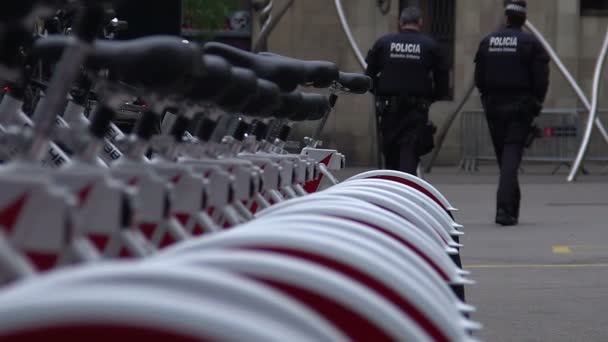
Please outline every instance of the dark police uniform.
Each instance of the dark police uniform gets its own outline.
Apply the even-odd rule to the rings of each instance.
[[[533,120],[540,112],[549,86],[549,58],[544,48],[534,36],[516,27],[506,27],[486,37],[481,43],[476,56],[475,82],[482,95],[482,101],[486,115],[498,163],[500,167],[500,178],[497,196],[497,213],[503,212],[518,220],[521,195],[518,180],[518,173],[527,137],[530,132]]]
[[[415,175],[421,156],[433,149],[433,133],[429,124],[429,108],[432,103],[445,97],[447,93],[449,74],[449,67],[436,42],[431,38],[415,30],[405,30],[400,33],[386,35],[378,40],[369,52],[366,60],[369,65],[365,73],[373,79],[378,112],[381,118],[380,128],[383,138],[382,146],[387,169],[395,169]]]

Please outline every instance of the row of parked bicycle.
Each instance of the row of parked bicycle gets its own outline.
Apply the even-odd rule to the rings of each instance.
[[[269,53],[254,54],[218,43],[195,44],[176,37],[149,37],[125,42],[97,39],[100,28],[107,26],[104,1],[56,1],[28,0],[10,4],[0,18],[0,76],[7,84],[0,105],[0,189],[0,337],[2,341],[47,340],[80,341],[136,340],[157,341],[471,341],[480,324],[469,319],[475,308],[465,303],[464,286],[473,283],[461,266],[459,253],[462,228],[451,215],[455,209],[439,191],[420,178],[394,171],[370,171],[339,183],[331,171],[344,168],[344,156],[332,149],[322,149],[316,137],[308,138],[300,155],[284,150],[292,125],[300,121],[318,121],[321,128],[342,93],[366,94],[372,83],[365,75],[343,73],[331,62],[298,60]],[[69,35],[30,36],[31,19],[51,15],[64,6],[70,6],[77,16]],[[127,107],[139,113],[132,132],[124,132],[113,119]],[[26,94],[33,87],[39,94],[30,116],[23,111]],[[51,79],[44,79],[40,65],[52,65]]]

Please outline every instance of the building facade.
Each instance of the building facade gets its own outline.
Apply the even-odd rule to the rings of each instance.
[[[591,85],[597,57],[608,26],[608,1],[564,0],[544,0],[540,1],[528,1],[530,21],[541,31],[587,94],[591,95]],[[503,18],[503,0],[416,0],[426,12],[427,31],[440,36],[453,59],[452,83],[454,100],[437,103],[432,107],[431,118],[438,126],[443,123],[472,79],[474,67],[473,61],[480,39],[496,27]],[[353,53],[342,29],[332,0],[296,0],[270,37],[269,44],[270,51],[305,59],[320,59],[336,62],[343,71],[358,72],[362,70]],[[325,127],[322,136],[325,146],[337,148],[347,155],[349,166],[377,166],[376,131],[372,95],[341,97],[335,111]],[[376,39],[385,33],[397,31],[399,9],[406,1],[343,0],[343,5],[354,36],[365,55]],[[582,108],[567,83],[556,68],[552,65],[551,86],[545,108]],[[460,159],[461,131],[457,120],[449,133],[437,164],[443,165],[456,164]],[[481,108],[478,94],[476,90],[465,106],[465,111]],[[299,125],[296,130],[297,134],[306,135],[313,131],[315,125]],[[287,0],[274,0],[274,10],[281,8]],[[602,96],[602,106],[606,107],[606,96]]]

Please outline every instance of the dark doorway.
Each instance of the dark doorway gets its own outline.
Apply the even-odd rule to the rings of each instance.
[[[119,37],[123,39],[131,39],[153,35],[181,35],[181,1],[169,0],[159,0],[155,1],[143,0],[129,0],[127,1],[121,1],[115,8],[118,18],[128,22],[128,30]]]
[[[592,15],[603,16],[608,15],[608,1],[604,0],[581,0],[580,9],[581,15],[587,15],[594,16]]]

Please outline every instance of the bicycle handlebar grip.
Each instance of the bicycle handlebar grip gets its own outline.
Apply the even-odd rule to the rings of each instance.
[[[207,63],[209,67],[209,71],[214,74],[213,82],[218,80],[218,74],[229,73],[229,65],[217,58],[201,58],[200,50],[193,44],[184,43],[180,38],[169,36],[155,36],[125,41],[111,41],[99,40],[95,42],[94,50],[87,61],[87,67],[101,69],[108,68],[115,72],[128,82],[151,91],[166,92],[173,94],[180,94],[186,91],[191,91],[192,86],[201,86],[195,80],[204,79]],[[48,59],[59,59],[66,48],[72,44],[77,44],[76,40],[71,37],[59,35],[55,35],[42,39],[38,39],[34,44],[31,52],[33,56]],[[214,87],[210,85],[206,91],[211,91]]]
[[[301,84],[306,84],[306,70],[304,70],[302,64],[279,58],[270,58],[248,52],[225,44],[214,42],[208,42],[203,47],[203,52],[211,54],[218,55],[226,59],[233,65],[250,69],[256,73],[258,77],[268,80],[277,84],[282,90],[287,92],[295,90]]]
[[[126,82],[153,92],[157,92],[165,94],[181,94],[191,88],[193,79],[204,73],[204,65],[200,51],[195,44],[184,43],[181,38],[170,36],[154,36],[125,41],[98,41],[95,47],[95,51],[90,59],[91,66],[99,65],[117,72]]]
[[[372,80],[369,76],[361,74],[340,72],[337,82],[344,90],[351,93],[360,94],[364,94],[368,92],[372,87]]]
[[[306,72],[305,80],[303,85],[310,85],[319,88],[326,88],[339,79],[339,69],[335,63],[324,61],[312,61],[300,60],[289,57],[267,52],[263,52],[259,54],[269,58],[275,58],[282,59],[291,63],[298,64]]]
[[[258,79],[254,72],[247,69],[236,67],[232,67],[231,74],[231,81],[229,86],[218,101],[215,103],[228,112],[237,112],[242,110],[257,94],[259,90],[258,87]]]
[[[251,116],[256,116],[260,117],[269,116],[281,105],[280,90],[278,86],[272,82],[262,79],[257,80],[258,89],[257,93],[245,107],[242,111],[243,114]]]
[[[232,72],[230,64],[221,57],[212,55],[205,55],[201,58],[206,70],[205,74],[195,76],[192,83],[192,87],[188,93],[187,97],[194,102],[209,101],[214,101],[221,97],[225,92],[227,87],[229,87],[232,81]]]
[[[328,97],[324,95],[311,93],[303,93],[302,96],[303,97],[301,105],[298,109],[289,119],[293,121],[303,121],[308,120],[312,121],[321,119],[329,111],[330,105]]]
[[[280,118],[289,118],[293,113],[297,112],[302,103],[303,99],[302,93],[298,91],[288,93],[283,93],[279,96],[281,96],[281,104],[279,108],[272,114],[273,117]]]

